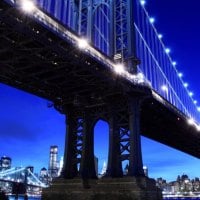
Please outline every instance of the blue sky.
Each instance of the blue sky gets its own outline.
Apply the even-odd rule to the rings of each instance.
[[[43,167],[48,167],[49,151],[50,145],[59,145],[59,157],[63,155],[65,131],[65,123],[64,115],[62,115],[52,108],[47,108],[48,101],[16,89],[0,84],[0,145],[1,147],[0,156],[6,155],[11,157],[13,161],[13,166],[19,166],[34,165],[36,173]],[[199,49],[200,43],[200,15],[199,10],[200,4],[199,0],[184,1],[176,0],[148,0],[146,5],[150,15],[156,17],[155,26],[164,35],[163,42],[172,50],[171,55],[178,64],[177,68],[183,72],[185,81],[189,83],[189,87],[194,93],[196,99],[200,102],[200,81],[199,77],[200,71]],[[155,178],[162,177],[168,180],[174,180],[180,174],[186,173],[192,178],[196,176],[200,177],[200,160],[160,144],[154,141],[142,137],[142,148],[144,165],[148,166],[149,170],[149,176]],[[99,159],[100,166],[107,159],[108,137],[108,125],[100,120],[95,127],[95,153]]]
[[[35,168],[35,172],[39,172],[42,167],[48,167],[49,153],[50,145],[59,145],[59,157],[63,155],[64,149],[65,126],[64,115],[60,114],[52,108],[48,108],[48,101],[16,89],[0,84],[0,108],[1,112],[0,119],[0,134],[1,156],[5,155],[11,157],[13,166],[22,166],[33,165]],[[149,170],[149,175],[154,178],[158,177],[162,177],[168,180],[172,180],[176,178],[178,174],[186,173],[192,177],[200,176],[199,170],[200,164],[199,159],[193,157],[146,138],[142,137],[142,148],[144,165],[148,166]],[[99,159],[99,164],[101,169],[103,162],[107,160],[108,138],[108,126],[104,121],[99,121],[95,128],[95,153]]]

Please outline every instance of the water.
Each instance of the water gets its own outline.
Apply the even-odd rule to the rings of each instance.
[[[41,200],[41,197],[28,197],[28,200]],[[14,200],[16,199],[12,196],[9,196],[9,200]],[[24,197],[18,197],[18,200],[24,200]]]
[[[177,198],[173,197],[175,198],[169,197],[167,197],[162,200],[200,200],[200,197],[181,197]]]
[[[181,197],[177,198],[167,197],[162,200],[200,200],[200,197],[192,197],[194,198],[188,197]],[[41,200],[41,197],[29,197],[28,200]],[[9,200],[15,200],[15,198],[13,197],[9,197]],[[24,197],[19,197],[18,200],[24,200]]]

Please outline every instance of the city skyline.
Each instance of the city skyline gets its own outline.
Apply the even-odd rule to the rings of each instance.
[[[48,167],[49,155],[49,150],[51,145],[58,145],[59,149],[59,158],[63,155],[64,149],[65,127],[65,117],[52,108],[48,108],[48,101],[46,100],[13,88],[0,84],[0,109],[1,113],[0,120],[0,131],[1,137],[0,141],[2,156],[8,156],[12,158],[12,166],[18,166],[22,165],[24,166],[32,164],[37,172],[43,167]],[[171,48],[171,55],[177,63],[177,67],[184,75],[183,79],[189,83],[189,89],[194,92],[194,98],[200,103],[199,87],[200,83],[199,76],[200,70],[198,67],[200,64],[199,58],[200,34],[200,28],[199,24],[200,14],[198,10],[200,3],[198,0],[192,0],[190,4],[186,2],[170,2],[166,0],[161,1],[159,0],[148,0],[146,6],[150,15],[155,17],[155,26],[163,35],[163,41],[166,46]],[[142,143],[143,161],[144,165],[148,167],[150,177],[155,178],[162,177],[167,180],[176,179],[176,176],[184,173],[189,175],[191,178],[200,177],[199,169],[200,165],[199,159],[193,157],[177,151],[143,137],[142,138]],[[95,128],[95,154],[99,159],[99,163],[103,163],[107,158],[108,146],[108,126],[104,121],[99,121]],[[187,9],[187,15],[184,13]]]

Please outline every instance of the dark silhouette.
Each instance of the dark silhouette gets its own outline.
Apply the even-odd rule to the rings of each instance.
[[[8,197],[7,197],[5,192],[4,191],[0,191],[0,200],[8,200]]]
[[[25,193],[24,200],[28,200],[28,195],[26,194]]]

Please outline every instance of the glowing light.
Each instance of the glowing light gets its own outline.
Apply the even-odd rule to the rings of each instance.
[[[197,111],[199,111],[200,113],[200,107],[197,107]]]
[[[183,84],[186,89],[188,87],[188,83],[185,83]]]
[[[80,49],[84,49],[84,48],[88,47],[89,44],[88,44],[87,40],[83,39],[79,39],[78,42],[78,46]]]
[[[21,2],[22,8],[25,12],[29,12],[29,13],[33,11],[35,8],[35,6],[33,2],[29,0],[22,0]]]
[[[137,76],[139,79],[144,79],[144,77],[143,73],[138,73]]]
[[[200,132],[200,125],[198,125],[196,127],[198,132],[199,130]]]
[[[141,0],[140,2],[143,7],[146,3],[146,1],[145,0]]]
[[[129,74],[129,77],[132,79],[136,79],[137,77],[137,76],[133,74]]]
[[[189,92],[189,96],[193,97],[192,96],[194,95],[193,92]]]
[[[166,48],[165,51],[167,54],[170,53],[171,50],[168,48]]]
[[[173,66],[176,66],[177,64],[174,60],[172,63]]]
[[[165,85],[164,84],[161,88],[163,91],[168,92],[168,87]]]
[[[119,74],[123,74],[121,73],[125,72],[125,70],[123,64],[116,64],[114,67],[115,72]]]
[[[195,103],[193,104],[197,104],[197,100],[192,101]]]
[[[150,23],[154,24],[153,23],[155,22],[155,18],[151,17],[152,18],[149,18]]]
[[[158,38],[161,39],[163,38],[163,35],[162,34],[158,34]]]
[[[190,119],[189,118],[187,122],[189,123],[187,124],[193,125],[194,124],[194,120],[191,118]]]
[[[180,78],[184,76],[183,75],[182,73],[178,73],[178,75]]]
[[[142,73],[138,73],[137,75],[138,81],[139,83],[143,83],[144,81],[144,75]]]

